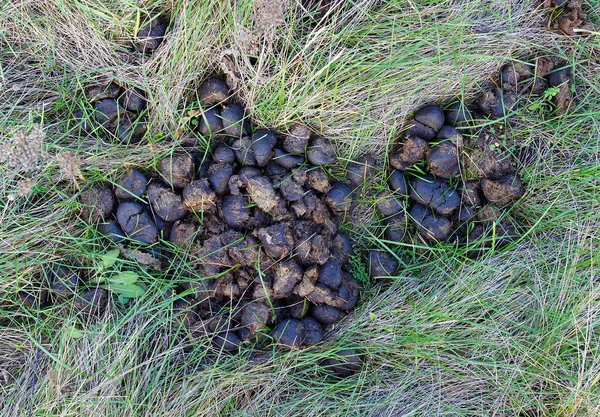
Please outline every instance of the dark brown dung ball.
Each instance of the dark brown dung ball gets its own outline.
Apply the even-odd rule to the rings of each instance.
[[[111,219],[105,221],[98,224],[98,231],[107,238],[112,241],[116,243],[120,243],[125,239],[125,235],[116,221]]]
[[[496,88],[484,92],[477,102],[480,109],[485,113],[490,115],[494,118],[499,118],[504,116],[510,112],[515,106],[517,102],[517,94],[511,91],[504,91],[500,88]]]
[[[374,157],[370,155],[363,155],[355,161],[349,163],[347,169],[347,176],[351,183],[356,186],[362,185],[370,176],[376,164],[376,161]]]
[[[222,217],[226,224],[234,230],[242,230],[248,222],[250,218],[250,210],[248,207],[248,201],[241,195],[228,195],[223,198],[222,207]]]
[[[213,152],[212,157],[214,162],[217,163],[233,164],[235,160],[235,155],[233,150],[229,147],[223,144],[217,146]]]
[[[207,179],[211,187],[217,194],[221,194],[225,193],[228,188],[229,181],[233,173],[233,167],[231,164],[223,163],[217,163],[213,164],[209,167]]]
[[[238,103],[232,103],[223,106],[221,110],[221,116],[224,133],[230,136],[237,137],[237,138],[251,134],[251,129],[247,114],[243,108]]]
[[[464,102],[459,101],[450,104],[446,107],[446,111],[445,116],[446,124],[453,126],[458,126],[466,123],[470,123],[473,121],[473,117],[470,111],[467,106]]]
[[[484,195],[488,201],[500,205],[506,205],[518,199],[524,195],[524,188],[518,176],[514,175],[507,175],[494,180],[490,179],[483,179],[481,183],[481,187]]]
[[[155,51],[163,41],[169,22],[167,17],[163,15],[158,15],[151,18],[151,20],[141,27],[137,35],[137,41],[136,48],[140,53],[149,54]]]
[[[211,210],[216,207],[217,199],[217,195],[210,186],[208,179],[205,178],[193,181],[184,188],[182,193],[183,199],[183,203],[186,209],[193,212],[200,213],[206,210]]]
[[[74,295],[81,282],[79,275],[72,269],[64,265],[53,264],[44,268],[43,274],[46,281],[50,286],[51,293],[52,297],[55,301],[67,299]]]
[[[435,213],[427,207],[420,204],[414,204],[411,209],[410,214],[412,220],[422,237],[429,241],[444,241],[449,237],[452,231],[452,222],[445,216]]]
[[[214,346],[224,351],[231,352],[238,350],[241,342],[239,338],[234,331],[228,329],[228,331],[217,333],[213,338],[212,342]]]
[[[312,308],[312,316],[324,326],[334,324],[341,320],[345,315],[341,310],[332,306],[326,305],[317,305]]]
[[[302,321],[304,328],[304,338],[301,343],[306,346],[312,346],[318,344],[322,340],[323,336],[323,331],[322,327],[318,321],[312,317],[305,317]]]
[[[422,177],[416,177],[411,181],[412,186],[410,192],[410,198],[416,202],[423,205],[429,206],[442,215],[446,215],[450,214],[460,206],[460,196],[454,188],[450,187],[448,183],[436,178],[431,175],[426,175]]]
[[[390,165],[397,170],[404,171],[410,167],[424,159],[429,146],[426,140],[413,135],[407,137],[401,148],[390,155]]]
[[[329,207],[334,213],[339,215],[343,214],[347,214],[350,210],[352,205],[352,189],[348,185],[341,182],[335,182],[325,197],[325,201]]]
[[[293,154],[304,155],[310,139],[311,134],[310,130],[306,126],[300,125],[294,125],[290,130],[284,141],[282,146],[284,150],[288,152]]]
[[[265,167],[270,161],[273,156],[273,150],[277,140],[274,133],[266,129],[258,129],[253,133],[251,146],[258,166],[261,167]]]
[[[112,98],[104,98],[106,99],[99,100],[94,103],[94,114],[97,121],[101,126],[109,130],[111,127],[123,112],[123,110],[118,104],[116,100]]]
[[[294,240],[290,226],[286,223],[280,223],[256,230],[256,234],[261,242],[266,253],[268,255],[274,259],[280,259],[289,255],[294,247]]]
[[[229,88],[225,81],[222,78],[212,77],[205,80],[199,87],[198,94],[202,105],[206,106],[210,106],[221,103],[226,103],[229,97]]]
[[[158,238],[158,230],[156,225],[152,220],[147,211],[145,206],[139,203],[131,202],[122,202],[117,209],[117,220],[121,228],[129,238],[133,239],[145,244],[152,244],[157,242]]]
[[[180,195],[173,192],[163,184],[151,183],[148,187],[147,192],[148,200],[155,214],[166,222],[174,222],[185,217],[187,212]]]
[[[96,289],[84,291],[73,298],[73,305],[74,309],[86,314],[98,314],[102,312],[107,305],[108,301],[108,292],[104,289],[100,288]]]
[[[448,179],[459,176],[460,171],[459,148],[453,143],[449,141],[445,141],[435,145],[427,151],[426,161],[431,172],[437,177],[444,179]]]
[[[345,349],[339,351],[335,357],[329,358],[323,361],[322,366],[328,371],[333,373],[337,378],[345,378],[350,376],[359,372],[362,366],[362,361],[360,356],[354,349]]]
[[[439,105],[425,105],[415,112],[414,119],[418,122],[432,129],[436,134],[440,129],[444,125],[445,117],[444,113],[442,109]]]
[[[319,276],[318,281],[322,284],[332,289],[333,290],[337,290],[340,286],[342,282],[342,268],[338,260],[334,258],[330,258],[324,265],[319,266]]]
[[[572,67],[566,67],[552,72],[547,75],[547,79],[550,86],[555,87],[559,86],[565,83],[571,82],[573,78]]]
[[[404,211],[405,205],[404,200],[400,197],[396,195],[391,193],[386,189],[378,194],[377,199],[376,205],[379,211],[385,216],[392,216],[403,211]]]
[[[107,218],[112,212],[115,200],[112,190],[108,187],[98,185],[94,185],[80,196],[80,202],[82,206],[81,211],[81,215],[84,220],[89,223],[94,223]]]
[[[194,172],[194,166],[193,157],[186,153],[184,154],[176,154],[163,158],[160,162],[159,171],[164,182],[168,185],[174,188],[181,189],[188,185],[193,180]]]
[[[287,319],[280,322],[273,330],[271,334],[274,340],[279,346],[290,349],[299,348],[305,336],[304,326],[301,321],[294,319]]]
[[[221,131],[223,127],[220,111],[220,108],[214,107],[204,111],[198,118],[198,123],[197,130],[200,134],[204,136],[209,137]]]
[[[408,184],[406,179],[404,175],[400,170],[394,169],[390,175],[388,182],[389,186],[396,196],[408,196]]]
[[[318,136],[313,139],[307,151],[307,158],[310,163],[317,166],[337,163],[338,159],[334,149],[328,141],[324,137]]]
[[[124,93],[119,97],[119,103],[121,106],[129,111],[136,113],[139,113],[146,109],[147,104],[146,99],[146,93],[138,87],[134,87],[126,89]]]
[[[290,154],[280,148],[275,148],[274,151],[273,161],[277,164],[287,169],[292,169],[296,168],[300,166],[304,163],[304,157],[299,155]]]
[[[142,140],[147,131],[147,124],[141,117],[129,112],[124,112],[116,122],[116,128],[115,135],[120,142],[126,144],[137,144]]]
[[[399,263],[396,259],[393,258],[389,255],[377,250],[370,250],[369,253],[368,265],[371,278],[385,277],[392,276],[396,271],[398,269]]]
[[[115,190],[115,196],[121,200],[126,200],[140,198],[145,193],[147,186],[147,180],[146,176],[136,169],[131,168],[116,181]]]
[[[110,82],[92,86],[87,89],[85,93],[86,98],[91,102],[93,102],[104,99],[109,98],[116,99],[119,95],[121,91],[121,87],[113,82]]]

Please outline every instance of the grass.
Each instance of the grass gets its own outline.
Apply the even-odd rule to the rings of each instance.
[[[570,38],[545,30],[546,16],[528,1],[338,1],[326,18],[309,17],[298,1],[290,2],[283,25],[268,27],[278,16],[257,22],[252,1],[150,2],[143,8],[133,1],[18,1],[0,5],[0,145],[8,143],[19,129],[29,130],[40,122],[46,134],[42,159],[27,173],[1,163],[0,204],[0,382],[0,414],[49,416],[134,415],[279,416],[312,415],[432,416],[581,416],[599,414],[600,314],[598,281],[600,206],[600,124],[600,43],[597,38]],[[352,232],[367,239],[365,246],[387,247],[404,263],[395,278],[368,288],[358,309],[329,332],[326,343],[303,351],[269,353],[270,359],[257,363],[246,351],[234,357],[212,348],[206,339],[190,333],[180,326],[166,290],[193,272],[183,252],[169,270],[157,273],[143,271],[132,260],[118,259],[115,269],[136,271],[148,288],[147,296],[124,307],[114,299],[99,321],[87,322],[62,304],[39,312],[19,306],[16,295],[46,263],[70,258],[90,269],[108,249],[97,233],[76,217],[78,191],[94,181],[112,181],[129,165],[153,166],[177,146],[171,138],[188,110],[195,108],[195,88],[207,76],[220,70],[221,56],[232,58],[241,81],[236,96],[249,109],[254,125],[285,130],[293,122],[303,122],[332,140],[343,162],[353,160],[366,150],[375,154],[383,167],[386,152],[399,138],[405,117],[425,102],[446,102],[457,96],[470,100],[492,83],[502,63],[547,54],[561,56],[574,67],[576,105],[566,116],[541,118],[538,111],[519,110],[505,126],[516,143],[532,146],[536,160],[521,170],[528,194],[509,215],[525,227],[522,238],[504,249],[491,251],[477,261],[465,257],[464,250],[448,245],[428,248],[416,241],[398,245],[384,241],[372,226],[372,208],[385,173],[379,171],[363,191],[361,210]],[[109,77],[149,91],[150,137],[146,145],[128,149],[90,136],[75,136],[64,129],[81,101],[81,89],[94,80]],[[140,65],[126,51],[145,9],[167,7],[174,17],[168,38],[158,52]],[[318,363],[345,348],[357,348],[364,354],[364,369],[353,378],[331,380]],[[59,166],[56,156],[69,152],[81,159],[74,183]],[[75,321],[83,321],[82,337],[75,339],[66,334]],[[595,0],[586,1],[592,23],[600,23]],[[23,179],[35,184],[28,195],[18,196]]]

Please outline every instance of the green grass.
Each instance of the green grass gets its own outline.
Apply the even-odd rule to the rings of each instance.
[[[327,19],[315,25],[296,1],[291,3],[283,24],[251,44],[255,17],[252,1],[150,2],[146,9],[168,7],[174,17],[167,41],[154,56],[138,66],[126,51],[139,23],[137,1],[5,1],[0,8],[0,145],[7,144],[17,131],[41,123],[46,134],[45,154],[37,167],[27,174],[0,163],[0,382],[0,414],[51,416],[133,415],[280,416],[314,415],[425,416],[586,416],[600,413],[600,311],[598,282],[600,207],[600,63],[598,38],[569,38],[546,30],[544,14],[522,1],[341,1]],[[471,100],[494,80],[502,63],[547,54],[564,57],[574,68],[576,105],[567,116],[541,118],[538,111],[519,110],[505,125],[515,143],[535,148],[535,163],[520,169],[528,194],[509,215],[525,227],[523,237],[505,248],[493,250],[477,260],[467,258],[463,249],[444,244],[430,249],[416,240],[400,244],[382,241],[373,219],[374,194],[382,188],[384,172],[377,172],[363,192],[357,217],[343,226],[370,247],[390,249],[403,263],[395,278],[367,288],[361,306],[329,332],[325,344],[301,351],[265,353],[269,359],[256,363],[247,351],[233,357],[214,349],[208,340],[181,327],[165,291],[194,273],[185,252],[164,272],[143,271],[134,261],[120,258],[115,269],[136,271],[149,289],[146,296],[123,307],[115,298],[98,321],[76,316],[65,303],[38,312],[19,306],[15,294],[31,282],[44,264],[65,259],[76,261],[89,271],[109,248],[96,232],[77,217],[77,193],[89,183],[114,180],[128,166],[153,166],[178,146],[172,136],[188,110],[196,108],[195,89],[204,78],[219,71],[221,53],[231,57],[242,80],[236,97],[249,109],[254,125],[286,130],[292,122],[303,122],[332,141],[343,163],[334,174],[343,174],[344,164],[368,150],[385,166],[385,153],[398,141],[405,118],[423,103],[446,102],[456,96]],[[104,76],[148,90],[150,133],[148,143],[133,149],[66,131],[86,85]],[[328,377],[319,363],[344,348],[359,348],[366,362],[361,373],[339,381]],[[69,151],[81,158],[81,176],[71,183],[57,165],[56,155]],[[33,193],[18,197],[18,180],[34,180]],[[73,340],[66,332],[77,320],[84,336]],[[600,22],[597,9],[588,16],[597,26]],[[586,1],[589,11],[599,7],[595,0]]]

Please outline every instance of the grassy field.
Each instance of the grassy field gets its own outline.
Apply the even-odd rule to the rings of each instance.
[[[548,29],[548,15],[532,0],[335,1],[325,17],[306,11],[299,1],[171,1],[15,0],[0,4],[0,195],[0,416],[17,416],[590,416],[600,414],[600,126],[600,37],[568,37]],[[172,324],[171,302],[163,292],[188,273],[185,261],[162,273],[144,271],[132,262],[120,259],[114,267],[137,271],[148,286],[148,295],[124,308],[115,299],[99,320],[83,324],[79,339],[69,331],[78,319],[66,305],[38,311],[21,307],[16,296],[48,262],[73,259],[91,272],[109,248],[77,215],[77,193],[90,182],[113,179],[127,166],[151,166],[178,146],[173,137],[187,111],[196,107],[195,88],[209,75],[220,72],[221,57],[232,59],[239,77],[238,98],[250,111],[255,125],[284,130],[293,122],[303,122],[332,140],[343,164],[368,151],[376,154],[381,167],[386,166],[385,152],[400,138],[404,120],[423,103],[446,102],[456,96],[469,100],[494,82],[503,63],[546,55],[560,56],[574,68],[576,102],[566,116],[543,115],[526,107],[504,122],[513,142],[533,148],[534,161],[520,169],[528,194],[511,214],[524,228],[523,237],[503,250],[492,251],[476,261],[450,245],[419,250],[416,243],[387,244],[371,233],[372,191],[381,185],[384,173],[380,171],[366,187],[354,235],[367,237],[365,245],[393,250],[404,263],[395,278],[366,289],[361,306],[329,332],[325,344],[299,351],[278,351],[271,360],[255,362],[247,351],[235,356],[220,354],[205,341]],[[147,143],[132,149],[67,131],[85,86],[102,78],[112,78],[148,90],[150,133]],[[166,8],[173,18],[165,44],[151,57],[141,62],[128,50],[145,10]],[[364,354],[363,371],[344,380],[329,379],[319,363],[344,348],[356,348]],[[586,0],[590,21],[600,27],[599,0]],[[24,152],[6,150],[20,139]]]

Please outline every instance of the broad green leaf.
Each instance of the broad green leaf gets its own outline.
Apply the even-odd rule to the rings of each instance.
[[[108,280],[111,284],[116,284],[129,285],[134,284],[138,281],[139,275],[134,272],[128,271],[124,271],[110,277]]]
[[[377,318],[376,314],[371,312],[370,314],[369,312],[369,317],[370,321],[375,321]]]
[[[112,283],[108,285],[102,287],[115,293],[123,295],[124,297],[133,298],[139,297],[145,293],[145,289],[140,286],[133,284],[125,285],[116,283]]]
[[[84,334],[80,331],[74,326],[70,326],[65,329],[65,334],[73,339],[77,339],[82,337],[83,335]]]
[[[111,268],[115,263],[118,258],[120,253],[120,249],[114,249],[101,256],[101,261],[100,266],[101,270],[105,270]]]
[[[125,297],[123,294],[119,294],[118,299],[118,300],[122,305],[126,305],[128,303],[130,299],[129,297]]]

